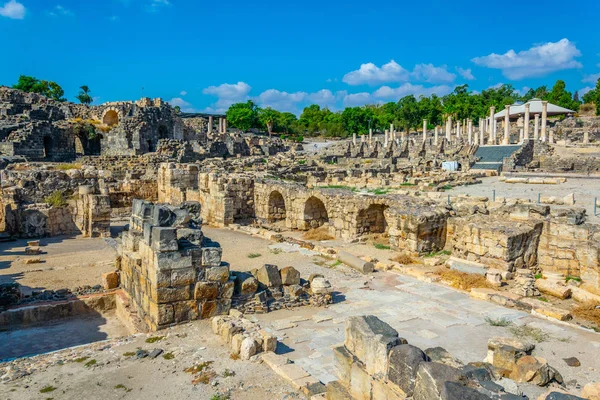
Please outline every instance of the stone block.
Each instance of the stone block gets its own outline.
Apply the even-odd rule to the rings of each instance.
[[[539,290],[541,292],[564,300],[570,297],[572,292],[571,288],[566,286],[559,283],[544,279],[537,279],[535,283],[536,286]]]
[[[351,377],[351,368],[353,361],[353,357],[351,353],[346,349],[344,345],[340,345],[333,348],[334,360],[334,365],[337,372],[337,376],[344,385],[349,386]]]
[[[326,400],[348,400],[353,398],[347,388],[339,381],[332,381],[326,384],[327,393]]]
[[[597,383],[589,383],[587,384],[583,387],[582,396],[587,399],[592,400],[600,400],[600,382],[595,382]]]
[[[109,290],[117,288],[119,285],[119,276],[118,272],[114,271],[113,272],[103,273],[102,276],[102,285],[105,290]]]
[[[207,267],[217,267],[221,265],[222,252],[222,248],[218,247],[203,247],[202,250],[202,266]]]
[[[229,280],[222,286],[221,290],[220,297],[224,299],[230,299],[233,297],[235,285],[235,281],[231,280]]]
[[[348,350],[363,363],[365,364],[366,370],[370,375],[380,374],[384,377],[387,372],[388,366],[388,353],[394,347],[400,344],[407,344],[404,339],[399,338],[397,331],[387,324],[374,316],[349,317],[346,322],[346,328],[345,345]]]
[[[311,287],[310,287],[313,294],[327,294],[332,292],[332,288],[330,283],[325,278],[321,277],[315,277],[311,283]]]
[[[259,348],[258,344],[254,339],[250,337],[246,337],[242,342],[240,347],[240,351],[239,355],[242,360],[249,360],[253,356],[259,352]]]
[[[442,395],[446,382],[457,382],[464,378],[460,370],[446,365],[434,362],[426,362],[420,364],[417,372],[414,389],[413,400],[420,400],[443,399]]]
[[[276,288],[281,286],[282,284],[281,276],[278,269],[275,265],[266,264],[256,271],[256,278],[260,284],[265,287],[269,287]]]
[[[442,387],[441,399],[446,400],[490,400],[490,397],[474,389],[457,382],[445,382]]]
[[[178,251],[177,233],[176,229],[172,228],[158,227],[153,227],[152,229],[151,246],[154,251],[161,252]]]
[[[349,391],[353,399],[358,400],[371,400],[372,386],[372,381],[373,379],[369,373],[363,368],[362,363],[356,362],[351,365],[351,375]]]
[[[190,300],[191,298],[190,288],[187,286],[185,287],[175,287],[157,288],[157,302],[162,304],[163,303],[173,303],[173,302]]]
[[[152,210],[151,224],[156,227],[171,227],[175,221],[176,217],[175,213],[166,205],[155,204]]]
[[[263,351],[266,352],[270,351],[274,353],[277,347],[277,337],[263,330],[260,330],[259,333],[263,340]]]
[[[205,280],[213,282],[226,283],[229,279],[229,267],[225,266],[220,267],[210,267],[205,269]]]
[[[428,357],[421,349],[408,344],[393,347],[389,355],[389,362],[387,374],[388,380],[400,388],[406,396],[412,396],[413,392],[418,368],[421,363],[428,361]]]
[[[294,268],[290,266],[282,269],[280,271],[281,280],[283,285],[299,285],[300,283],[300,272],[298,271]]]
[[[213,300],[218,297],[219,289],[218,283],[214,282],[197,282],[195,286],[194,293],[194,299],[199,300]]]
[[[196,272],[194,268],[185,268],[181,269],[175,269],[170,272],[170,285],[175,286],[181,286],[192,285],[196,280]]]
[[[200,315],[202,319],[205,319],[213,317],[216,315],[217,307],[216,301],[212,300],[213,301],[205,301],[199,306],[200,308]]]
[[[239,355],[241,348],[242,343],[245,338],[243,334],[239,333],[237,333],[232,337],[230,346],[233,354]]]

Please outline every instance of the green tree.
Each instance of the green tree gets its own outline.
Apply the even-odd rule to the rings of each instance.
[[[243,131],[245,131],[258,126],[258,107],[250,99],[245,103],[236,103],[230,106],[226,114],[227,121],[233,126]]]
[[[67,101],[64,97],[64,90],[55,82],[51,81],[39,80],[34,77],[21,75],[18,80],[17,84],[13,85],[13,88],[27,92],[36,93],[43,95],[57,101]]]
[[[595,88],[587,92],[583,97],[583,99],[584,103],[589,104],[594,104],[596,107],[596,115],[600,116],[600,79],[598,79]]]
[[[79,93],[76,97],[80,102],[81,104],[85,104],[88,105],[92,103],[93,99],[90,94],[90,90],[88,86],[84,85],[79,88],[81,89]]]
[[[561,80],[557,80],[551,91],[543,98],[551,103],[576,111],[580,110],[579,109],[579,102],[574,101],[571,93],[566,90],[566,86],[565,82]]]
[[[278,128],[282,130],[285,134],[294,133],[296,127],[297,121],[297,116],[289,112],[283,112],[278,115],[276,123]]]
[[[280,113],[270,107],[266,107],[268,108],[258,110],[258,117],[261,123],[265,125],[267,129],[270,138],[273,130],[275,123],[278,119]]]

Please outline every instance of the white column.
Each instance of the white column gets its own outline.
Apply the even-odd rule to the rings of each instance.
[[[503,144],[507,146],[510,142],[510,105],[505,105],[505,109],[504,128],[504,135]]]
[[[479,131],[479,145],[482,146],[486,143],[484,141],[485,129],[485,118],[480,118]]]
[[[544,143],[546,140],[547,118],[547,108],[548,102],[546,101],[542,101],[542,111],[541,132],[541,139]]]
[[[372,141],[373,131],[371,127],[369,130],[369,144],[372,144]]]
[[[493,136],[492,125],[493,121],[495,121],[494,115],[495,113],[495,107],[491,105],[490,109],[489,124],[488,128],[488,132],[490,140]]]
[[[555,143],[554,140],[554,132],[553,130],[549,130],[549,141],[548,139],[549,144],[553,144]]]
[[[214,118],[213,116],[209,116],[208,119],[208,134],[211,134],[213,130]]]
[[[423,142],[426,142],[427,136],[427,121],[425,118],[423,121]]]
[[[436,124],[434,131],[434,145],[438,146],[438,135],[439,135],[438,131],[438,127]]]
[[[495,145],[497,141],[497,121],[493,117],[491,121],[492,127],[491,125],[493,139],[492,140],[493,144]]]
[[[360,137],[361,141],[361,143],[364,143],[365,142],[365,138],[364,135]]]
[[[390,124],[390,131],[389,129],[390,136],[394,131],[394,125],[392,124]]]
[[[355,131],[353,134],[353,139],[352,141],[354,146],[356,146],[357,142],[357,137]]]
[[[587,131],[584,132],[583,140],[583,144],[589,144],[589,132]]]
[[[524,128],[519,128],[519,143],[522,143],[524,140]]]
[[[450,141],[451,137],[452,122],[452,118],[450,117],[448,117],[446,125],[446,140]]]
[[[223,133],[227,133],[227,122],[226,118],[223,118]]]
[[[468,129],[467,127],[468,144],[471,145],[473,141],[473,130],[472,121],[473,120],[469,119],[467,121]]]
[[[384,146],[387,146],[388,142],[388,136],[389,132],[390,131],[386,130],[384,132]]]
[[[524,140],[527,141],[529,140],[529,131],[530,111],[530,104],[526,102],[525,107],[524,126]]]
[[[461,122],[460,120],[458,121],[457,121],[456,138],[458,142],[459,137],[460,139],[461,133]]]

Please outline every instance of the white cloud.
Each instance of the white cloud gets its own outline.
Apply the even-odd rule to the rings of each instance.
[[[151,0],[148,6],[148,11],[153,12],[157,12],[160,8],[168,6],[170,6],[173,4],[168,0]]]
[[[588,82],[593,83],[595,84],[600,78],[600,73],[596,73],[598,74],[586,75],[582,81],[583,82]]]
[[[586,94],[590,91],[594,89],[594,87],[588,86],[583,88],[578,91],[580,98],[580,99]]]
[[[342,78],[342,81],[350,85],[373,84],[392,82],[399,82],[408,80],[409,76],[409,72],[393,60],[392,59],[389,63],[385,64],[380,68],[371,63],[362,64],[359,69],[348,73]]]
[[[464,69],[460,67],[457,67],[457,71],[464,79],[469,80],[475,80],[475,78],[472,73],[472,71],[469,67],[469,69]]]
[[[516,92],[521,96],[524,96],[530,89],[529,87],[525,86],[523,88],[519,90],[517,88]]]
[[[118,20],[120,19],[119,16],[113,15],[115,16],[112,16],[108,17],[108,20],[112,22],[120,21]]]
[[[20,3],[15,0],[11,0],[4,4],[0,9],[0,16],[1,16],[13,19],[24,19],[26,12],[26,8]]]
[[[181,91],[180,94],[182,96],[186,96],[187,94],[187,92],[185,91]]]
[[[47,12],[49,15],[57,17],[58,16],[74,16],[74,13],[70,10],[60,5],[56,5],[52,10]]]
[[[194,112],[196,111],[189,102],[186,101],[181,98],[176,97],[169,100],[166,102],[170,104],[170,105],[174,107],[179,106],[183,112]]]
[[[537,77],[544,76],[552,72],[576,68],[581,68],[583,65],[574,59],[582,54],[571,41],[565,38],[557,42],[551,42],[531,47],[529,50],[521,51],[518,53],[511,49],[506,53],[501,55],[493,53],[486,56],[473,58],[471,61],[478,65],[494,69],[500,69],[505,77],[514,80],[518,80],[530,77]]]
[[[492,89],[497,89],[501,88],[504,84],[505,83],[498,83],[496,84],[491,86],[487,88],[487,90]]]
[[[396,88],[394,88],[387,86],[383,86],[372,93],[365,92],[353,94],[347,94],[343,100],[344,106],[361,106],[367,104],[379,104],[391,101],[397,101],[401,98],[408,95],[414,95],[418,97],[422,95],[427,96],[434,94],[440,96],[444,96],[452,91],[452,87],[446,85],[442,85],[430,87],[425,87],[421,85],[414,85],[410,83],[406,83]]]
[[[269,107],[282,111],[293,112],[297,112],[298,104],[304,101],[308,95],[306,92],[298,92],[290,93],[274,89],[270,89],[263,92],[255,99],[258,105],[264,108]]]
[[[432,64],[417,64],[414,69],[412,75],[416,80],[431,83],[450,83],[454,81],[456,77],[456,75],[447,71],[447,67],[445,65],[440,67],[436,67]]]
[[[207,108],[207,112],[225,112],[232,104],[245,101],[249,99],[248,95],[251,89],[251,86],[244,82],[239,82],[236,84],[222,84],[218,86],[211,86],[203,90],[204,94],[212,95],[218,98],[217,102]]]

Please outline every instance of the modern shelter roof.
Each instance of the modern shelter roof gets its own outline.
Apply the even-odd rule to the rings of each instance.
[[[524,104],[515,104],[510,106],[509,114],[510,118],[517,118],[525,114],[525,104],[530,104],[530,115],[538,114],[542,114],[542,100],[535,98]],[[550,103],[548,103],[547,110],[547,115],[549,116],[567,114],[572,114],[576,112]],[[502,110],[494,115],[495,120],[504,119],[506,110]]]

